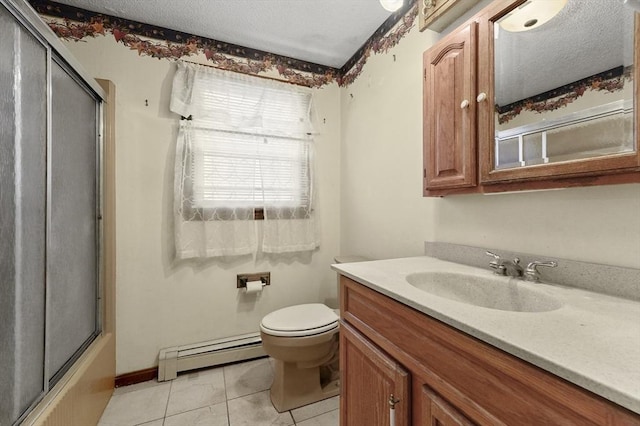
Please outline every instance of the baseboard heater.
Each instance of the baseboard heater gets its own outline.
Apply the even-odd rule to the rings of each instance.
[[[193,344],[162,349],[159,354],[158,381],[165,381],[175,379],[178,372],[191,370],[245,360],[266,356],[262,346],[260,333],[258,332]]]

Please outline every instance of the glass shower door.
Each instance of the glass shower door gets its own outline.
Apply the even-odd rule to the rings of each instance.
[[[18,22],[6,8],[0,4],[0,343],[0,425],[10,425],[41,396],[44,390],[45,251],[47,97],[47,48]]]
[[[100,332],[98,301],[99,295],[98,205],[100,190],[97,182],[99,158],[100,99],[53,50],[42,35],[7,2],[0,0],[0,425],[12,425],[20,422],[65,373]]]
[[[48,159],[49,181],[47,267],[47,378],[52,386],[97,334],[97,252],[96,248],[97,198],[96,172],[97,168],[97,123],[98,105],[96,100],[64,65],[55,60],[51,64],[51,83],[52,97],[51,120],[52,125]]]

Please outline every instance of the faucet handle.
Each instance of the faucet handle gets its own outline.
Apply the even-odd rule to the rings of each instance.
[[[537,267],[541,266],[548,267],[557,267],[558,263],[555,261],[533,261],[528,264],[526,269],[524,275],[525,280],[529,281],[538,282],[540,279],[539,270],[538,272]]]
[[[494,260],[489,263],[490,267],[494,268],[494,269],[502,263],[501,260],[500,256],[490,251],[486,251],[485,254],[494,258]]]
[[[485,254],[492,257],[497,261],[501,260],[500,259],[500,256],[490,251],[486,251]]]
[[[490,251],[486,251],[486,253],[485,254],[494,258],[489,264],[489,267],[495,270],[495,274],[501,275],[505,275],[506,271],[502,261],[501,260],[500,256]]]

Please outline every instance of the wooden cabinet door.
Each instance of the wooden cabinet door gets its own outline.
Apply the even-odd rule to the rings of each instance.
[[[447,36],[423,54],[424,72],[423,112],[424,118],[424,182],[425,196],[429,190],[470,187],[477,185],[477,166],[476,91],[477,35],[477,23],[473,22],[465,27]]]
[[[341,406],[340,426],[361,426],[365,425],[378,426],[410,426],[410,377],[407,371],[399,364],[348,325],[342,323],[340,331]],[[390,398],[395,402],[393,414],[390,409]],[[392,413],[395,418],[393,423],[391,417]]]
[[[475,425],[454,407],[438,396],[428,387],[424,386],[421,398],[422,413],[421,425],[428,426],[473,426]]]

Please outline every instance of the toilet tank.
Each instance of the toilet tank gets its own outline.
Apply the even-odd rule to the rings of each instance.
[[[373,260],[364,256],[356,255],[339,255],[334,258],[335,264],[361,262]],[[340,278],[338,274],[337,281],[337,303],[336,307],[338,311],[339,311],[340,285]]]
[[[367,261],[373,260],[371,259],[363,256],[357,255],[341,255],[335,257],[334,260],[336,264],[347,263],[351,263]]]

